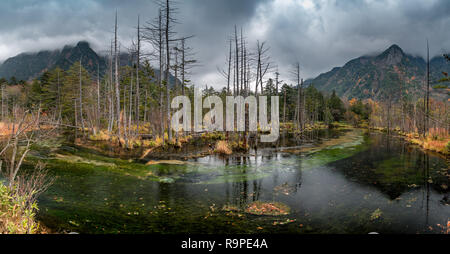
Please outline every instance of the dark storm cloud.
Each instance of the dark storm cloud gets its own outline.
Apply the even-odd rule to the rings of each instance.
[[[135,36],[135,29],[138,13],[143,24],[154,19],[158,11],[158,7],[153,0],[134,0],[130,1],[114,0],[82,0],[78,1],[58,0],[33,0],[13,1],[7,0],[0,2],[0,61],[25,51],[37,51],[43,49],[56,49],[68,44],[74,44],[80,40],[88,40],[96,50],[103,50],[108,48],[112,35],[113,30],[114,12],[118,10],[119,30],[119,38],[122,45],[127,47]],[[196,35],[189,42],[197,53],[196,57],[202,64],[195,73],[216,73],[216,66],[222,58],[221,50],[233,28],[234,24],[246,24],[254,14],[257,5],[267,1],[245,0],[247,1],[235,0],[224,1],[218,0],[191,0],[189,1],[177,1],[175,5],[177,9],[176,17],[180,23],[175,27],[179,36]],[[199,77],[198,82],[203,83]]]
[[[227,42],[234,30],[234,24],[243,29],[250,49],[255,49],[256,40],[267,41],[273,61],[278,67],[285,81],[289,79],[288,72],[295,60],[301,62],[303,77],[312,77],[333,67],[342,65],[347,61],[358,56],[379,52],[396,43],[409,53],[424,56],[426,39],[429,38],[432,54],[437,55],[449,50],[450,38],[448,31],[450,24],[450,1],[442,0],[404,0],[400,1],[386,0],[315,0],[179,0],[177,6],[179,23],[175,28],[179,36],[196,35],[189,42],[189,46],[193,48],[201,65],[193,71],[193,80],[200,85],[208,84],[217,86],[225,84],[215,68],[224,64],[227,51]],[[130,1],[114,0],[24,0],[20,1],[4,0],[0,3],[0,61],[24,51],[59,48],[66,44],[73,44],[80,40],[88,40],[96,50],[107,49],[112,38],[114,14],[117,8],[119,17],[119,37],[122,45],[127,47],[135,36],[135,29],[138,13],[142,22],[154,20],[158,9],[153,0],[134,0]]]
[[[447,31],[450,26],[450,18],[449,14],[450,2],[445,0],[431,1],[421,1],[417,0],[399,1],[382,0],[374,1],[333,1],[275,1],[267,5],[261,10],[263,17],[254,21],[265,28],[264,36],[272,47],[272,53],[283,70],[289,69],[289,64],[296,60],[300,61],[305,77],[313,77],[336,66],[341,66],[349,60],[363,55],[381,52],[394,43],[399,45],[408,53],[424,56],[426,48],[426,39],[429,38],[432,55],[438,55],[450,50],[450,37]]]

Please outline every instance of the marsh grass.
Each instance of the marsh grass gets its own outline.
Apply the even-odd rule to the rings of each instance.
[[[232,150],[228,142],[226,141],[220,140],[216,143],[215,148],[215,152],[219,154],[226,155],[230,155],[232,154]]]

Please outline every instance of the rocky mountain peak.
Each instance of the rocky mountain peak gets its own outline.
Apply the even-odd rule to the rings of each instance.
[[[405,55],[403,51],[398,45],[394,44],[391,46],[386,50],[378,56],[378,59],[382,61],[382,64],[389,65],[394,65],[399,64]]]

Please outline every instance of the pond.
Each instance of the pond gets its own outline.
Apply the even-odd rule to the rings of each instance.
[[[382,133],[368,133],[356,130],[326,131],[314,137],[314,142],[296,143],[280,141],[279,146],[250,151],[248,156],[234,156],[225,158],[215,155],[179,162],[146,165],[138,161],[110,158],[92,151],[70,147],[62,147],[60,154],[48,161],[48,166],[57,180],[39,199],[39,220],[47,226],[60,232],[99,233],[359,233],[366,234],[370,232],[389,233],[445,233],[450,216],[450,170],[447,161],[439,155],[427,153],[397,137],[389,137]],[[288,214],[272,215],[256,215],[245,211],[254,201],[280,203],[290,208]]]

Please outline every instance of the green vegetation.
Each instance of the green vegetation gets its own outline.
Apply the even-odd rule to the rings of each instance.
[[[37,233],[39,229],[39,225],[36,221],[35,214],[36,209],[37,211],[37,203],[28,204],[29,199],[25,196],[21,196],[16,192],[11,190],[0,182],[0,234],[32,234]]]
[[[287,78],[288,70],[273,71],[275,67],[269,56],[269,46],[255,38],[257,51],[246,40],[242,29],[239,36],[237,26],[227,54],[227,68],[217,68],[226,80],[221,88],[206,86],[201,99],[211,96],[219,97],[225,103],[228,96],[241,97],[255,96],[260,107],[264,97],[279,96],[279,106],[276,113],[271,100],[267,100],[270,121],[276,123],[272,113],[280,115],[282,138],[272,143],[261,143],[259,137],[266,131],[262,123],[254,130],[249,130],[250,121],[244,120],[244,128],[240,130],[198,132],[185,129],[173,130],[175,106],[171,100],[177,96],[197,97],[195,89],[204,84],[193,84],[189,79],[190,68],[196,65],[188,37],[175,36],[176,13],[168,0],[159,3],[164,13],[141,30],[138,23],[136,41],[128,54],[120,54],[116,13],[115,36],[108,57],[99,57],[85,41],[59,51],[22,55],[1,65],[0,75],[6,70],[11,76],[9,80],[1,79],[0,168],[9,186],[0,185],[0,233],[38,233],[39,229],[38,218],[59,232],[74,231],[85,233],[206,233],[213,232],[236,233],[275,232],[279,233],[330,232],[348,232],[367,233],[368,229],[417,233],[423,230],[423,219],[415,223],[424,206],[407,213],[419,196],[425,197],[427,226],[447,220],[449,175],[447,161],[430,155],[391,136],[392,131],[401,133],[423,148],[448,155],[450,148],[448,105],[448,86],[438,83],[433,90],[423,86],[425,64],[422,59],[406,55],[396,44],[377,56],[364,56],[309,81],[303,82],[298,61],[292,72],[295,77]],[[57,176],[55,183],[47,191],[45,178],[44,166]],[[211,109],[203,108],[191,116],[202,118]],[[370,129],[386,130],[386,134],[374,136]],[[183,106],[193,113],[195,106],[184,101]],[[434,73],[439,73],[442,63],[435,63]],[[244,105],[243,115],[250,115],[250,108]],[[279,80],[283,79],[296,81],[288,85]],[[415,190],[416,186],[424,187],[419,194]],[[40,193],[39,208],[38,212],[36,200]],[[214,110],[222,105],[214,101]],[[441,82],[448,81],[447,73]],[[36,66],[27,66],[27,60]]]

